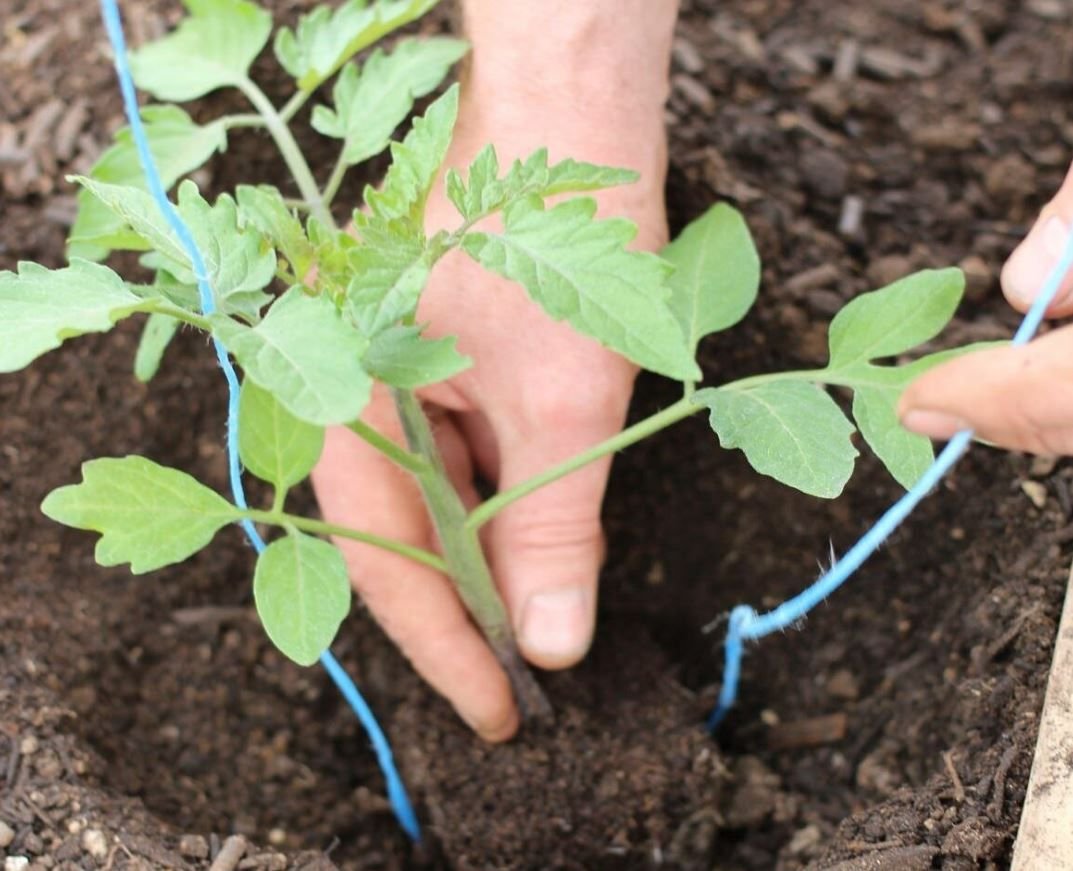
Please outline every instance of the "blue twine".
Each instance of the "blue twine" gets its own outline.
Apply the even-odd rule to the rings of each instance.
[[[708,721],[708,728],[714,730],[724,718],[734,703],[737,695],[745,641],[756,640],[792,626],[845,582],[883,543],[940,481],[968,449],[973,437],[973,430],[967,429],[956,433],[918,482],[888,510],[852,548],[811,586],[763,616],[747,605],[736,606],[731,612],[724,647],[725,659],[723,681],[717,704]],[[1028,343],[1038,330],[1046,310],[1057,294],[1067,273],[1073,268],[1073,235],[1069,236],[1061,257],[1046,279],[1037,298],[1015,334],[1011,345],[1020,346]]]
[[[198,288],[202,313],[209,316],[216,311],[216,302],[202,255],[188,227],[167,196],[146,136],[128,63],[126,42],[117,0],[100,0],[104,23],[113,50],[115,67],[132,136],[149,190],[191,261]],[[326,650],[320,657],[320,662],[355,713],[370,739],[379,765],[386,781],[389,799],[398,822],[414,842],[421,841],[420,827],[395,763],[388,740],[354,682],[330,652]],[[228,387],[227,432],[226,438],[230,483],[234,502],[241,509],[247,509],[248,505],[243,485],[238,443],[240,387],[237,374],[223,345],[213,337],[214,350]],[[266,544],[250,520],[244,519],[240,524],[258,555],[265,550]]]

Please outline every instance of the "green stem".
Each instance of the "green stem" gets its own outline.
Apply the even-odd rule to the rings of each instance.
[[[262,128],[266,126],[266,121],[260,114],[235,114],[233,115],[224,116],[218,120],[226,129],[245,128]]]
[[[299,90],[292,96],[279,112],[281,120],[285,123],[289,123],[301,109],[312,95],[312,91]]]
[[[372,427],[362,421],[358,420],[347,425],[348,428],[381,453],[400,467],[417,475],[423,474],[432,470],[431,464],[422,457],[404,449]]]
[[[141,306],[139,310],[149,313],[154,313],[168,316],[206,332],[211,332],[211,326],[208,319],[179,307],[159,298],[145,300],[145,305]]]
[[[510,504],[555,481],[603,457],[623,449],[701,410],[702,406],[694,404],[689,398],[684,398],[666,409],[639,422],[608,439],[487,500],[472,511],[465,522],[468,529],[477,530]]]
[[[340,154],[322,193],[323,203],[329,208],[341,186],[349,167],[349,165],[345,159],[345,151]]]
[[[274,140],[287,166],[293,177],[301,195],[308,205],[312,214],[325,225],[334,229],[336,225],[324,202],[311,170],[294,137],[287,124],[264,93],[252,80],[246,78],[238,82],[237,87],[242,91],[264,120],[266,128]]]
[[[239,513],[241,518],[275,526],[292,526],[297,529],[314,534],[344,538],[372,545],[407,558],[441,572],[446,572],[448,568],[447,563],[439,556],[425,549],[363,531],[276,511],[266,511],[251,509]]]
[[[550,704],[519,654],[507,612],[496,588],[476,531],[467,525],[465,508],[444,467],[428,420],[416,396],[408,390],[394,390],[394,400],[411,450],[425,458],[430,467],[417,478],[436,529],[449,569],[448,574],[472,617],[482,631],[511,681],[519,707],[526,718],[548,719],[551,715]]]

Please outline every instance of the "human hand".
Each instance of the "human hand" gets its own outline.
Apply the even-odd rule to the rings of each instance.
[[[947,439],[960,429],[973,428],[979,437],[1005,448],[1052,455],[1073,454],[1073,326],[1058,329],[1022,347],[1006,347],[977,352],[937,367],[913,382],[901,398],[898,414],[906,428],[934,438]],[[1056,196],[1043,210],[1032,230],[1006,263],[1002,275],[1003,292],[1017,310],[1026,311],[1061,256],[1073,225],[1073,168]],[[1073,276],[1067,275],[1047,314],[1054,318],[1073,314]]]
[[[518,286],[487,273],[458,251],[439,262],[417,312],[429,336],[457,335],[459,350],[473,358],[474,367],[449,381],[418,391],[432,416],[437,440],[454,484],[469,507],[478,503],[474,473],[505,489],[618,432],[624,421],[636,372],[634,365],[545,315]],[[496,146],[501,166],[546,145],[552,161],[567,157],[640,171],[639,183],[597,194],[601,214],[629,216],[639,227],[634,246],[653,251],[667,242],[663,197],[666,157],[662,112],[667,61],[622,92],[616,65],[585,55],[594,69],[569,71],[579,53],[555,60],[550,77],[532,77],[532,67],[521,57],[505,58],[480,46],[502,44],[517,55],[521,41],[473,34],[475,62],[466,81],[448,166],[463,167],[490,141]],[[580,660],[590,644],[595,612],[597,577],[603,554],[600,508],[610,464],[610,458],[592,464],[503,510],[483,531],[483,542],[524,656],[542,668],[564,668]],[[424,566],[352,541],[340,541],[355,586],[382,626],[431,685],[450,700],[464,720],[487,741],[507,740],[517,730],[518,716],[506,676],[446,579]],[[313,480],[325,519],[434,549],[434,532],[414,480],[347,430],[331,430]],[[376,390],[363,420],[402,444],[402,429],[387,390]],[[429,200],[426,222],[430,231],[458,226],[460,218],[440,191]],[[581,5],[621,17],[620,0]],[[668,56],[674,3],[660,2],[663,12]],[[517,26],[520,16],[481,16],[476,30],[502,19]],[[646,68],[634,54],[629,64]]]

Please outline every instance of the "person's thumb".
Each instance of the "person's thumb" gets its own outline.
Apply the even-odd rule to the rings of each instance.
[[[1043,210],[1030,232],[1010,257],[1003,269],[1001,281],[1004,293],[1012,305],[1020,311],[1026,311],[1032,304],[1044,283],[1058,262],[1073,230],[1073,167],[1071,169],[1058,193]],[[1054,301],[1048,308],[1049,316],[1060,317],[1073,313],[1073,275],[1067,275]]]
[[[494,573],[509,610],[522,654],[532,663],[546,669],[567,668],[582,659],[591,644],[594,627],[598,573],[604,556],[604,541],[600,523],[600,510],[611,461],[605,457],[513,503],[492,521],[487,541]],[[565,430],[550,426],[529,440],[501,443],[500,488],[505,490],[615,433],[621,421],[608,421],[606,427]]]
[[[1054,331],[1024,347],[1003,347],[976,352],[956,359],[930,371],[912,383],[901,398],[898,411],[903,425],[912,431],[938,439],[947,439],[960,429],[973,428],[979,438],[1005,448],[1052,455],[1073,453],[1073,326]]]

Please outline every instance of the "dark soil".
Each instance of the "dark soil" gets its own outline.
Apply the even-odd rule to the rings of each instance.
[[[366,740],[323,674],[286,663],[266,641],[250,606],[251,553],[233,531],[189,563],[143,578],[94,566],[90,537],[48,524],[36,509],[45,492],[76,479],[81,460],[138,451],[224,488],[222,385],[203,340],[183,335],[150,390],[129,376],[138,324],[126,324],[110,336],[78,340],[0,387],[0,820],[15,833],[5,852],[42,868],[201,868],[233,832],[251,839],[242,868],[458,868],[951,869],[1005,868],[1023,800],[1073,530],[1072,467],[977,449],[883,551],[802,628],[758,645],[747,658],[741,703],[714,741],[700,727],[718,687],[720,630],[703,628],[740,601],[766,607],[803,587],[830,551],[843,551],[897,493],[894,483],[867,457],[844,499],[822,504],[754,476],[738,455],[721,452],[699,419],[628,452],[617,461],[606,510],[610,546],[597,648],[581,668],[546,679],[558,724],[497,749],[479,745],[417,680],[364,613],[356,612],[335,646],[384,719],[424,818],[429,844],[415,852],[394,827]],[[745,210],[766,264],[763,299],[741,328],[704,345],[703,360],[714,379],[822,361],[828,316],[850,295],[922,266],[961,263],[970,275],[970,296],[951,341],[1008,336],[1015,319],[997,295],[997,270],[1063,172],[1073,150],[1073,12],[1063,0],[735,0],[685,0],[676,53],[669,202],[676,226],[723,197]],[[3,0],[0,87],[0,267],[27,258],[58,266],[73,200],[63,174],[85,169],[122,119],[94,5],[52,0]],[[217,186],[258,173],[279,181],[267,141],[240,135],[203,183]],[[135,39],[158,33],[178,3],[125,3]],[[671,402],[674,387],[654,379],[640,385],[636,416]],[[211,116],[220,99],[195,109]]]

